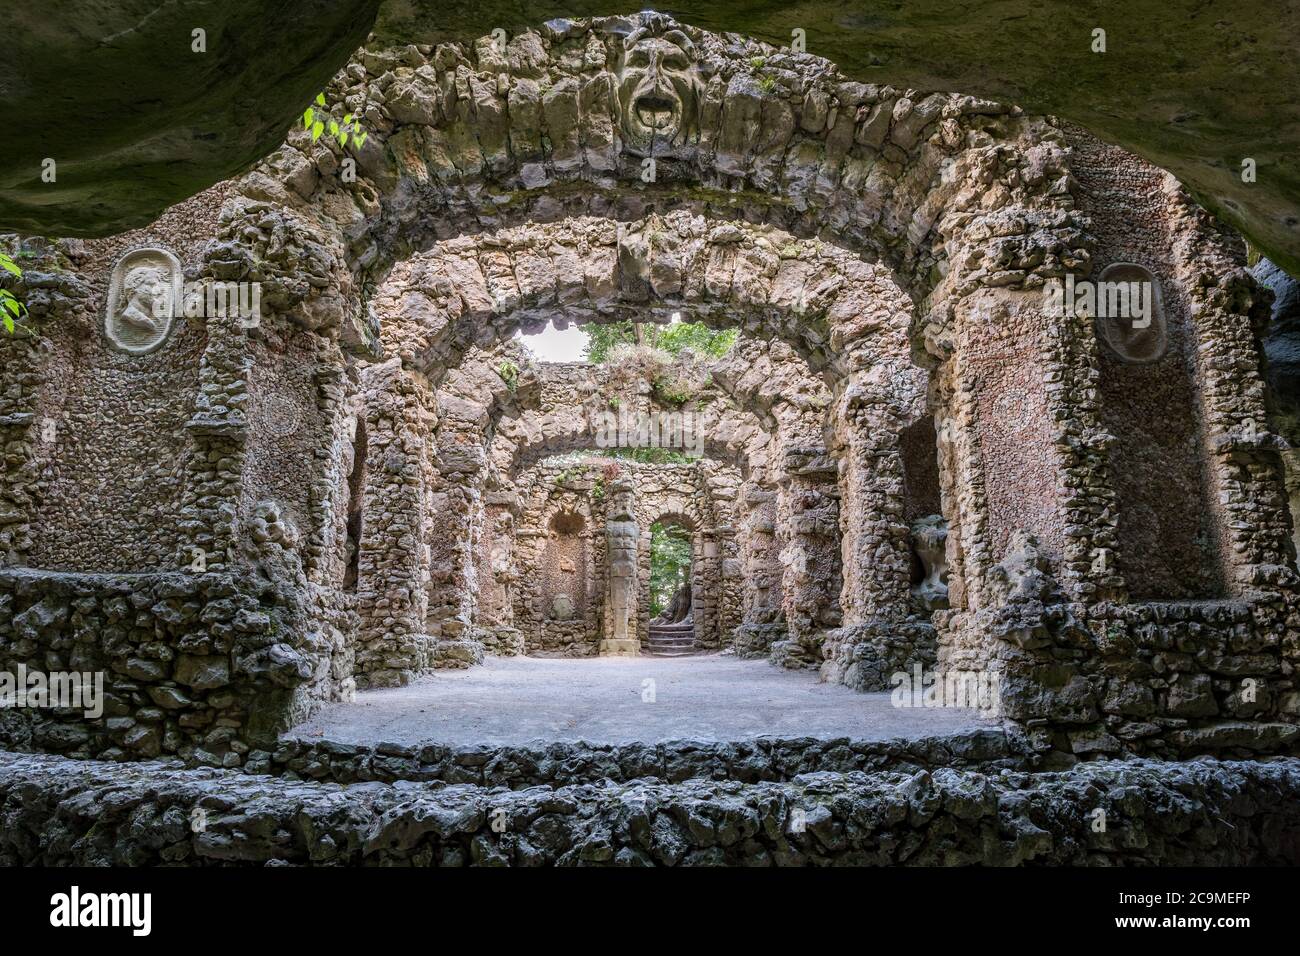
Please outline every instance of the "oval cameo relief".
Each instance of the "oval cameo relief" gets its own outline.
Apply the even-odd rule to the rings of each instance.
[[[115,347],[133,354],[147,353],[161,346],[168,336],[183,299],[183,270],[177,257],[167,249],[154,247],[131,250],[115,264],[111,278],[105,320],[105,334]]]
[[[1116,263],[1106,267],[1100,274],[1097,284],[1095,311],[1100,337],[1121,360],[1134,364],[1146,364],[1160,360],[1168,350],[1168,332],[1160,280],[1144,266],[1131,263]]]

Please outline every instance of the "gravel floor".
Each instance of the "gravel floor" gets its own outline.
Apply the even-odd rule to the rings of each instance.
[[[874,740],[956,733],[998,725],[970,710],[893,706],[889,692],[860,694],[841,686],[819,683],[814,673],[782,671],[763,661],[745,661],[723,654],[672,659],[585,658],[581,659],[489,658],[484,665],[464,670],[444,671],[406,687],[361,692],[354,704],[331,704],[287,736],[371,745],[382,742],[514,745],[551,741],[602,743],[659,742],[684,739],[731,741],[766,736],[851,737]]]

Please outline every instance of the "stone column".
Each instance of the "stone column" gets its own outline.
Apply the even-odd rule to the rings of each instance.
[[[367,463],[365,471],[364,504],[358,560],[357,597],[360,626],[355,666],[358,687],[395,686],[432,666],[432,640],[425,628],[429,600],[424,584],[429,572],[429,552],[426,546],[427,489],[432,477],[432,432],[436,423],[425,384],[394,361],[369,369],[362,379],[366,393]]]
[[[740,657],[765,657],[772,644],[787,635],[783,618],[782,581],[784,570],[778,558],[780,550],[776,532],[777,493],[748,482],[739,497],[741,520],[739,540],[740,550],[739,561],[743,582],[740,592],[740,623],[737,627],[733,646]]]
[[[698,534],[699,546],[694,549],[692,572],[692,610],[697,640],[702,637],[704,645],[710,647],[717,646],[719,639],[719,610],[722,588],[720,549],[717,528],[704,528]]]
[[[53,446],[53,440],[41,443],[42,431],[52,440],[57,434],[57,420],[51,417],[52,426],[43,426],[37,414],[43,388],[39,345],[36,337],[19,329],[15,334],[0,337],[0,409],[0,445],[5,451],[4,469],[0,469],[0,566],[22,566],[32,545],[33,527],[40,495],[38,482],[41,466],[38,450],[41,445]]]
[[[717,528],[719,549],[719,586],[718,625],[721,645],[726,646],[731,642],[733,633],[740,623],[742,611],[743,567],[736,528],[729,526]]]
[[[772,646],[772,659],[785,667],[819,666],[826,631],[841,624],[839,597],[841,586],[841,560],[839,552],[839,494],[836,484],[837,466],[823,448],[787,449],[780,484],[779,512],[782,518],[783,605],[790,636]]]
[[[899,383],[924,374],[915,369],[894,369],[889,378],[896,387],[891,402],[886,391],[856,383],[846,390],[836,408],[835,425],[840,439],[844,581],[842,593],[844,626],[827,637],[821,669],[824,679],[863,690],[888,690],[892,673],[909,672],[914,665],[931,666],[935,656],[935,633],[927,618],[913,614],[910,584],[912,561],[909,545],[912,534],[905,518],[905,478],[901,437],[908,413],[917,414],[924,391],[917,386],[904,390]]]
[[[609,484],[607,491],[608,498],[606,532],[607,552],[607,591],[605,632],[599,648],[601,656],[636,656],[640,652],[636,632],[638,549],[640,532],[634,516],[634,486],[628,479],[616,479]]]
[[[477,623],[480,637],[489,652],[503,656],[513,656],[524,652],[524,636],[515,626],[514,593],[519,576],[514,554],[516,527],[515,519],[520,507],[518,495],[512,491],[494,489],[484,494],[485,518],[483,525],[483,539],[477,553],[477,571],[480,588]]]
[[[475,630],[478,582],[474,556],[484,515],[481,488],[486,459],[482,444],[456,441],[454,433],[439,438],[438,465],[443,485],[431,498],[426,541],[431,553],[427,631],[438,638],[434,651],[434,667],[466,667],[482,662],[484,650]]]

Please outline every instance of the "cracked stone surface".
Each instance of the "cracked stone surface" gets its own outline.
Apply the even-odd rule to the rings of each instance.
[[[359,693],[355,704],[332,705],[288,734],[304,740],[319,738],[354,744],[438,742],[452,744],[521,744],[540,740],[590,743],[659,742],[678,739],[739,740],[765,736],[849,737],[872,740],[964,732],[998,725],[968,709],[894,708],[889,693],[858,694],[841,685],[819,683],[813,674],[780,670],[764,662],[741,660],[723,654],[679,659],[586,658],[582,659],[490,658],[480,667],[440,673],[407,686]],[[642,702],[645,680],[654,680],[655,703]]]

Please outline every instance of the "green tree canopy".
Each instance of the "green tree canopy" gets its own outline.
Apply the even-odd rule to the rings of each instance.
[[[720,358],[735,344],[736,329],[714,330],[700,323],[676,322],[666,326],[652,323],[641,323],[645,344],[674,356],[687,349],[704,358]],[[587,324],[581,327],[588,340],[584,353],[587,360],[600,365],[607,361],[612,350],[619,345],[636,345],[635,325],[630,320],[607,324]]]
[[[651,527],[650,568],[651,616],[657,616],[667,608],[677,590],[689,580],[691,560],[691,542],[689,532],[674,523],[655,522]]]

